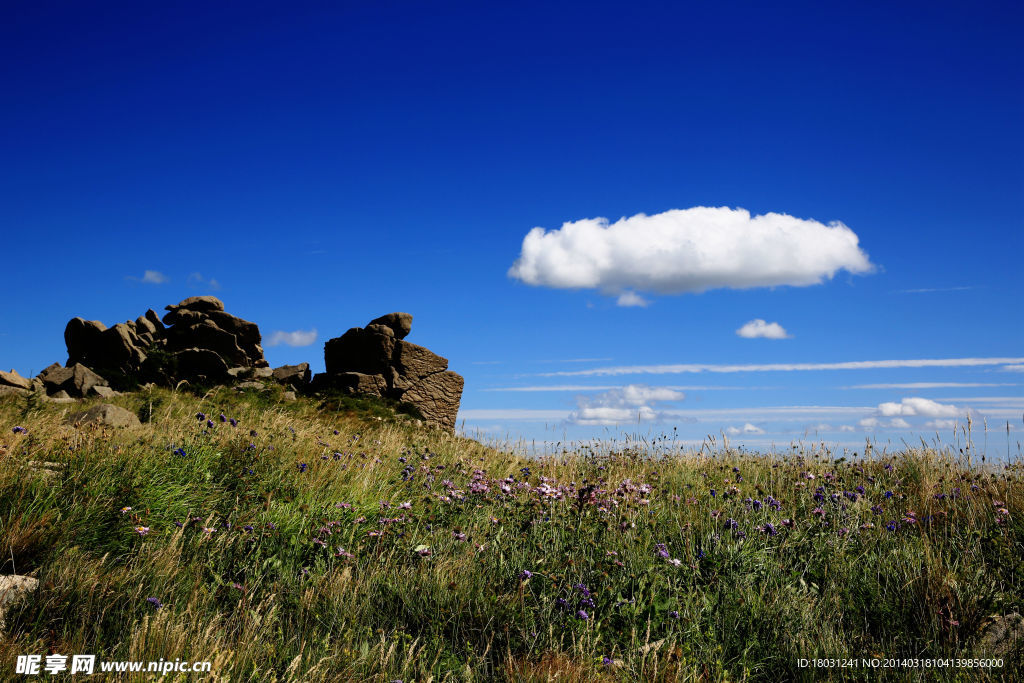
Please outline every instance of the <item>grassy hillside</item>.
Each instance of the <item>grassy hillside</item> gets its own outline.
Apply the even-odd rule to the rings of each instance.
[[[772,457],[733,451],[666,455],[665,443],[610,453],[587,448],[555,457],[527,459],[421,427],[376,405],[332,405],[348,412],[322,412],[310,401],[283,404],[226,390],[203,397],[162,391],[113,399],[146,419],[141,429],[74,428],[61,423],[69,407],[5,397],[0,407],[0,574],[31,574],[41,581],[34,597],[9,612],[0,639],[0,679],[13,678],[16,654],[89,653],[120,660],[212,660],[212,681],[649,680],[764,680],[875,679],[868,670],[798,668],[799,657],[1003,657],[1002,669],[897,669],[891,678],[1009,680],[1020,672],[1021,644],[992,643],[992,616],[1024,612],[1024,488],[1019,467],[968,468],[962,460],[925,450],[848,461],[819,450]]]

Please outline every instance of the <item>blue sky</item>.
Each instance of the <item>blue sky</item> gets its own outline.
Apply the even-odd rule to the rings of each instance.
[[[5,4],[1,23],[0,228],[7,246],[1,276],[0,363],[27,375],[66,357],[62,335],[67,320],[77,315],[111,324],[196,294],[215,294],[231,312],[260,324],[272,365],[305,361],[322,370],[322,342],[387,311],[404,310],[416,316],[410,340],[444,354],[467,380],[460,418],[467,431],[540,440],[599,438],[616,432],[672,433],[697,442],[710,433],[760,449],[804,436],[851,446],[945,436],[969,413],[1004,431],[1024,427],[1024,321],[1020,312],[1024,177],[1022,9],[1013,3],[899,3],[875,7],[829,3],[512,3],[379,2],[352,3],[179,3],[168,5],[33,3]],[[847,366],[861,361],[941,361]]]

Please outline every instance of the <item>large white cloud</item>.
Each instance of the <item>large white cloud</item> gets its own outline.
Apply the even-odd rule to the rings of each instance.
[[[653,421],[663,418],[662,414],[655,410],[654,403],[683,400],[685,396],[682,392],[665,387],[651,387],[646,385],[632,384],[622,387],[617,387],[593,396],[582,396],[577,399],[577,409],[571,412],[566,419],[571,423],[586,425],[608,425],[634,421]]]
[[[962,416],[966,411],[954,405],[939,403],[929,399],[917,397],[903,398],[900,403],[892,402],[879,403],[878,414],[885,417],[902,416],[917,416],[937,418],[946,418]]]
[[[746,338],[784,339],[790,337],[786,330],[777,322],[768,323],[762,319],[755,319],[746,323],[740,328],[736,330],[736,334],[741,337]]]
[[[640,214],[611,223],[604,217],[567,222],[551,232],[536,226],[524,237],[520,255],[507,274],[530,285],[569,289],[594,288],[612,296],[635,290],[672,294],[704,291],[709,289],[815,285],[830,279],[840,270],[865,274],[874,269],[853,230],[839,222],[825,223],[776,213],[754,216],[744,209],[696,207],[650,215]]]

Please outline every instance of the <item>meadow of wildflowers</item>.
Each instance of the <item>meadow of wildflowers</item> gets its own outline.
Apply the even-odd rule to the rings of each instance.
[[[1002,668],[899,669],[888,673],[893,680],[1012,680],[1019,675],[1022,642],[987,637],[996,617],[1024,612],[1024,541],[1022,468],[1010,463],[970,464],[966,455],[912,448],[896,454],[840,457],[824,448],[798,448],[785,455],[590,445],[532,458],[396,420],[319,411],[313,402],[276,405],[225,390],[201,396],[159,390],[149,396],[121,396],[114,401],[149,418],[141,429],[120,430],[62,425],[63,406],[37,405],[7,396],[0,405],[0,574],[31,574],[41,581],[37,593],[8,613],[0,641],[0,678],[9,679],[17,654],[88,653],[119,660],[212,660],[214,681],[680,680],[869,680],[879,673],[861,668],[823,670],[798,667],[798,660],[830,657],[1001,658]]]

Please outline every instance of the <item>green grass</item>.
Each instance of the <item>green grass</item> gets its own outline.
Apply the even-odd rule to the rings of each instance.
[[[993,655],[981,637],[990,616],[1024,612],[1024,533],[1021,473],[1017,467],[969,467],[963,459],[923,448],[872,458],[835,459],[824,449],[775,457],[728,450],[684,454],[667,447],[583,447],[557,456],[528,458],[418,426],[389,407],[334,399],[329,413],[317,402],[273,403],[275,397],[219,391],[202,396],[158,390],[113,399],[147,420],[139,430],[74,428],[61,424],[66,405],[33,404],[8,396],[0,406],[0,574],[30,574],[41,580],[38,592],[10,612],[0,639],[0,678],[12,677],[17,654],[88,653],[109,660],[212,660],[214,681],[645,680],[872,680],[879,675],[866,669],[799,669],[797,660],[827,657],[969,658]],[[892,680],[1010,680],[1021,671],[1019,641],[998,669],[901,669],[889,673]],[[63,463],[56,475],[25,465],[29,460]],[[194,416],[201,411],[215,421],[212,429]]]

